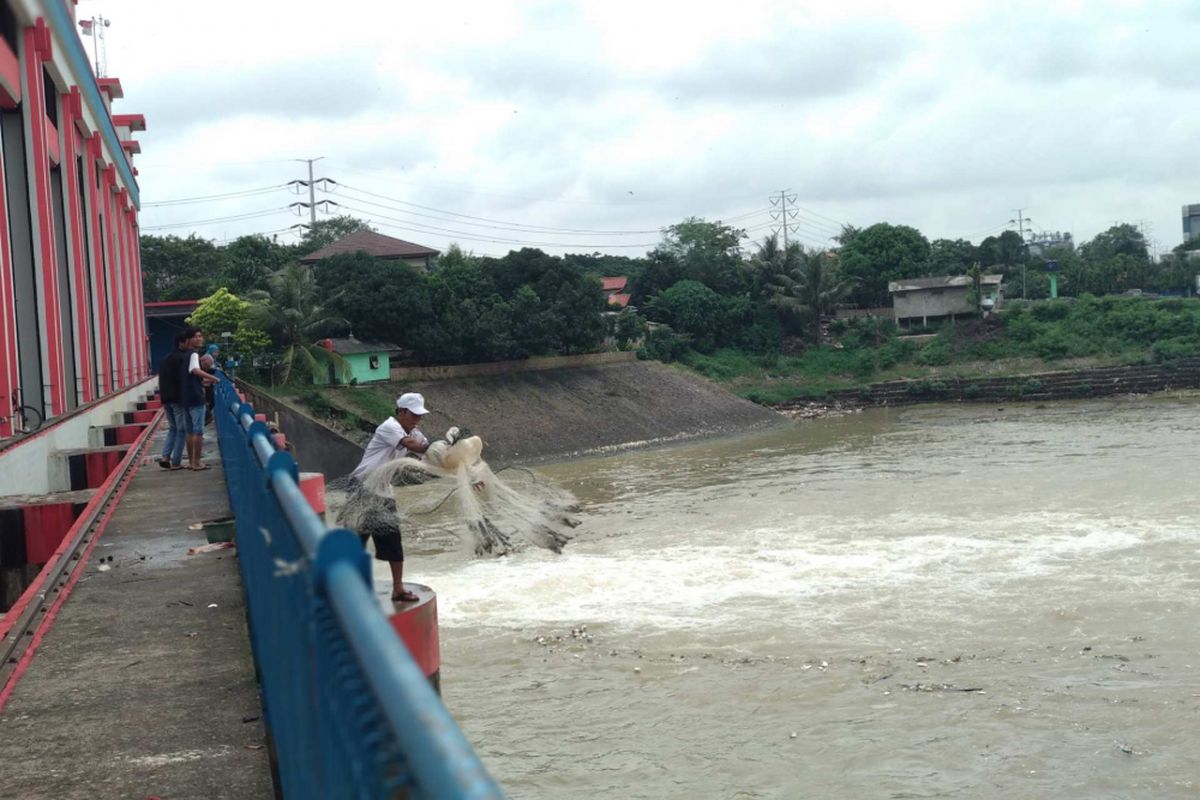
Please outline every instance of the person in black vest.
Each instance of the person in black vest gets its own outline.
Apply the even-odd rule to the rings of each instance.
[[[187,424],[187,446],[190,470],[202,470],[210,468],[201,461],[206,408],[205,385],[219,381],[214,375],[203,370],[200,365],[199,349],[203,347],[204,341],[203,335],[198,328],[189,328],[185,332],[188,357],[180,373],[180,404],[184,407]]]
[[[159,393],[164,415],[168,424],[168,430],[158,465],[164,469],[177,470],[182,469],[182,458],[186,440],[186,421],[184,409],[180,402],[180,381],[182,370],[188,359],[186,332],[182,332],[174,338],[174,349],[163,358],[159,365]]]

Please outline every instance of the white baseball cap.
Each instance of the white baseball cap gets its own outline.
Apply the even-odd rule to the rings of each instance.
[[[425,415],[429,413],[424,404],[424,398],[420,393],[411,392],[400,395],[396,400],[396,407],[400,409],[405,409],[416,415],[421,416]]]

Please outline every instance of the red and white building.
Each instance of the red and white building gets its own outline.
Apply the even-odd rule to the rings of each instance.
[[[132,135],[146,128],[141,114],[112,114],[112,102],[124,96],[119,79],[95,77],[78,31],[74,0],[0,0],[0,373],[0,441],[12,435],[16,405],[33,406],[49,420],[144,381],[149,374],[140,264],[138,220],[139,194],[132,156],[141,150]]]

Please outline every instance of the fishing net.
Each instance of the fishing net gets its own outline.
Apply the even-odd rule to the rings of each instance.
[[[578,511],[573,495],[541,479],[529,470],[515,468],[503,478],[482,459],[482,441],[452,428],[444,438],[431,443],[423,461],[406,456],[381,465],[359,481],[348,477],[334,481],[327,487],[333,494],[345,496],[336,512],[337,523],[364,534],[397,530],[408,532],[437,520],[477,555],[504,555],[530,545],[561,552],[579,522],[570,515]],[[397,488],[431,482],[444,482],[448,489],[436,502],[408,503],[397,501]]]

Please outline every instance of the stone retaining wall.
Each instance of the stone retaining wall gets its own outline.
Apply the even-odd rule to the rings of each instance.
[[[832,392],[829,399],[833,401],[871,405],[892,405],[940,401],[992,402],[1062,400],[1200,387],[1200,358],[1190,358],[1164,364],[1117,367],[990,378],[929,377],[925,379],[884,382],[859,389]],[[784,404],[789,407],[805,404]]]

